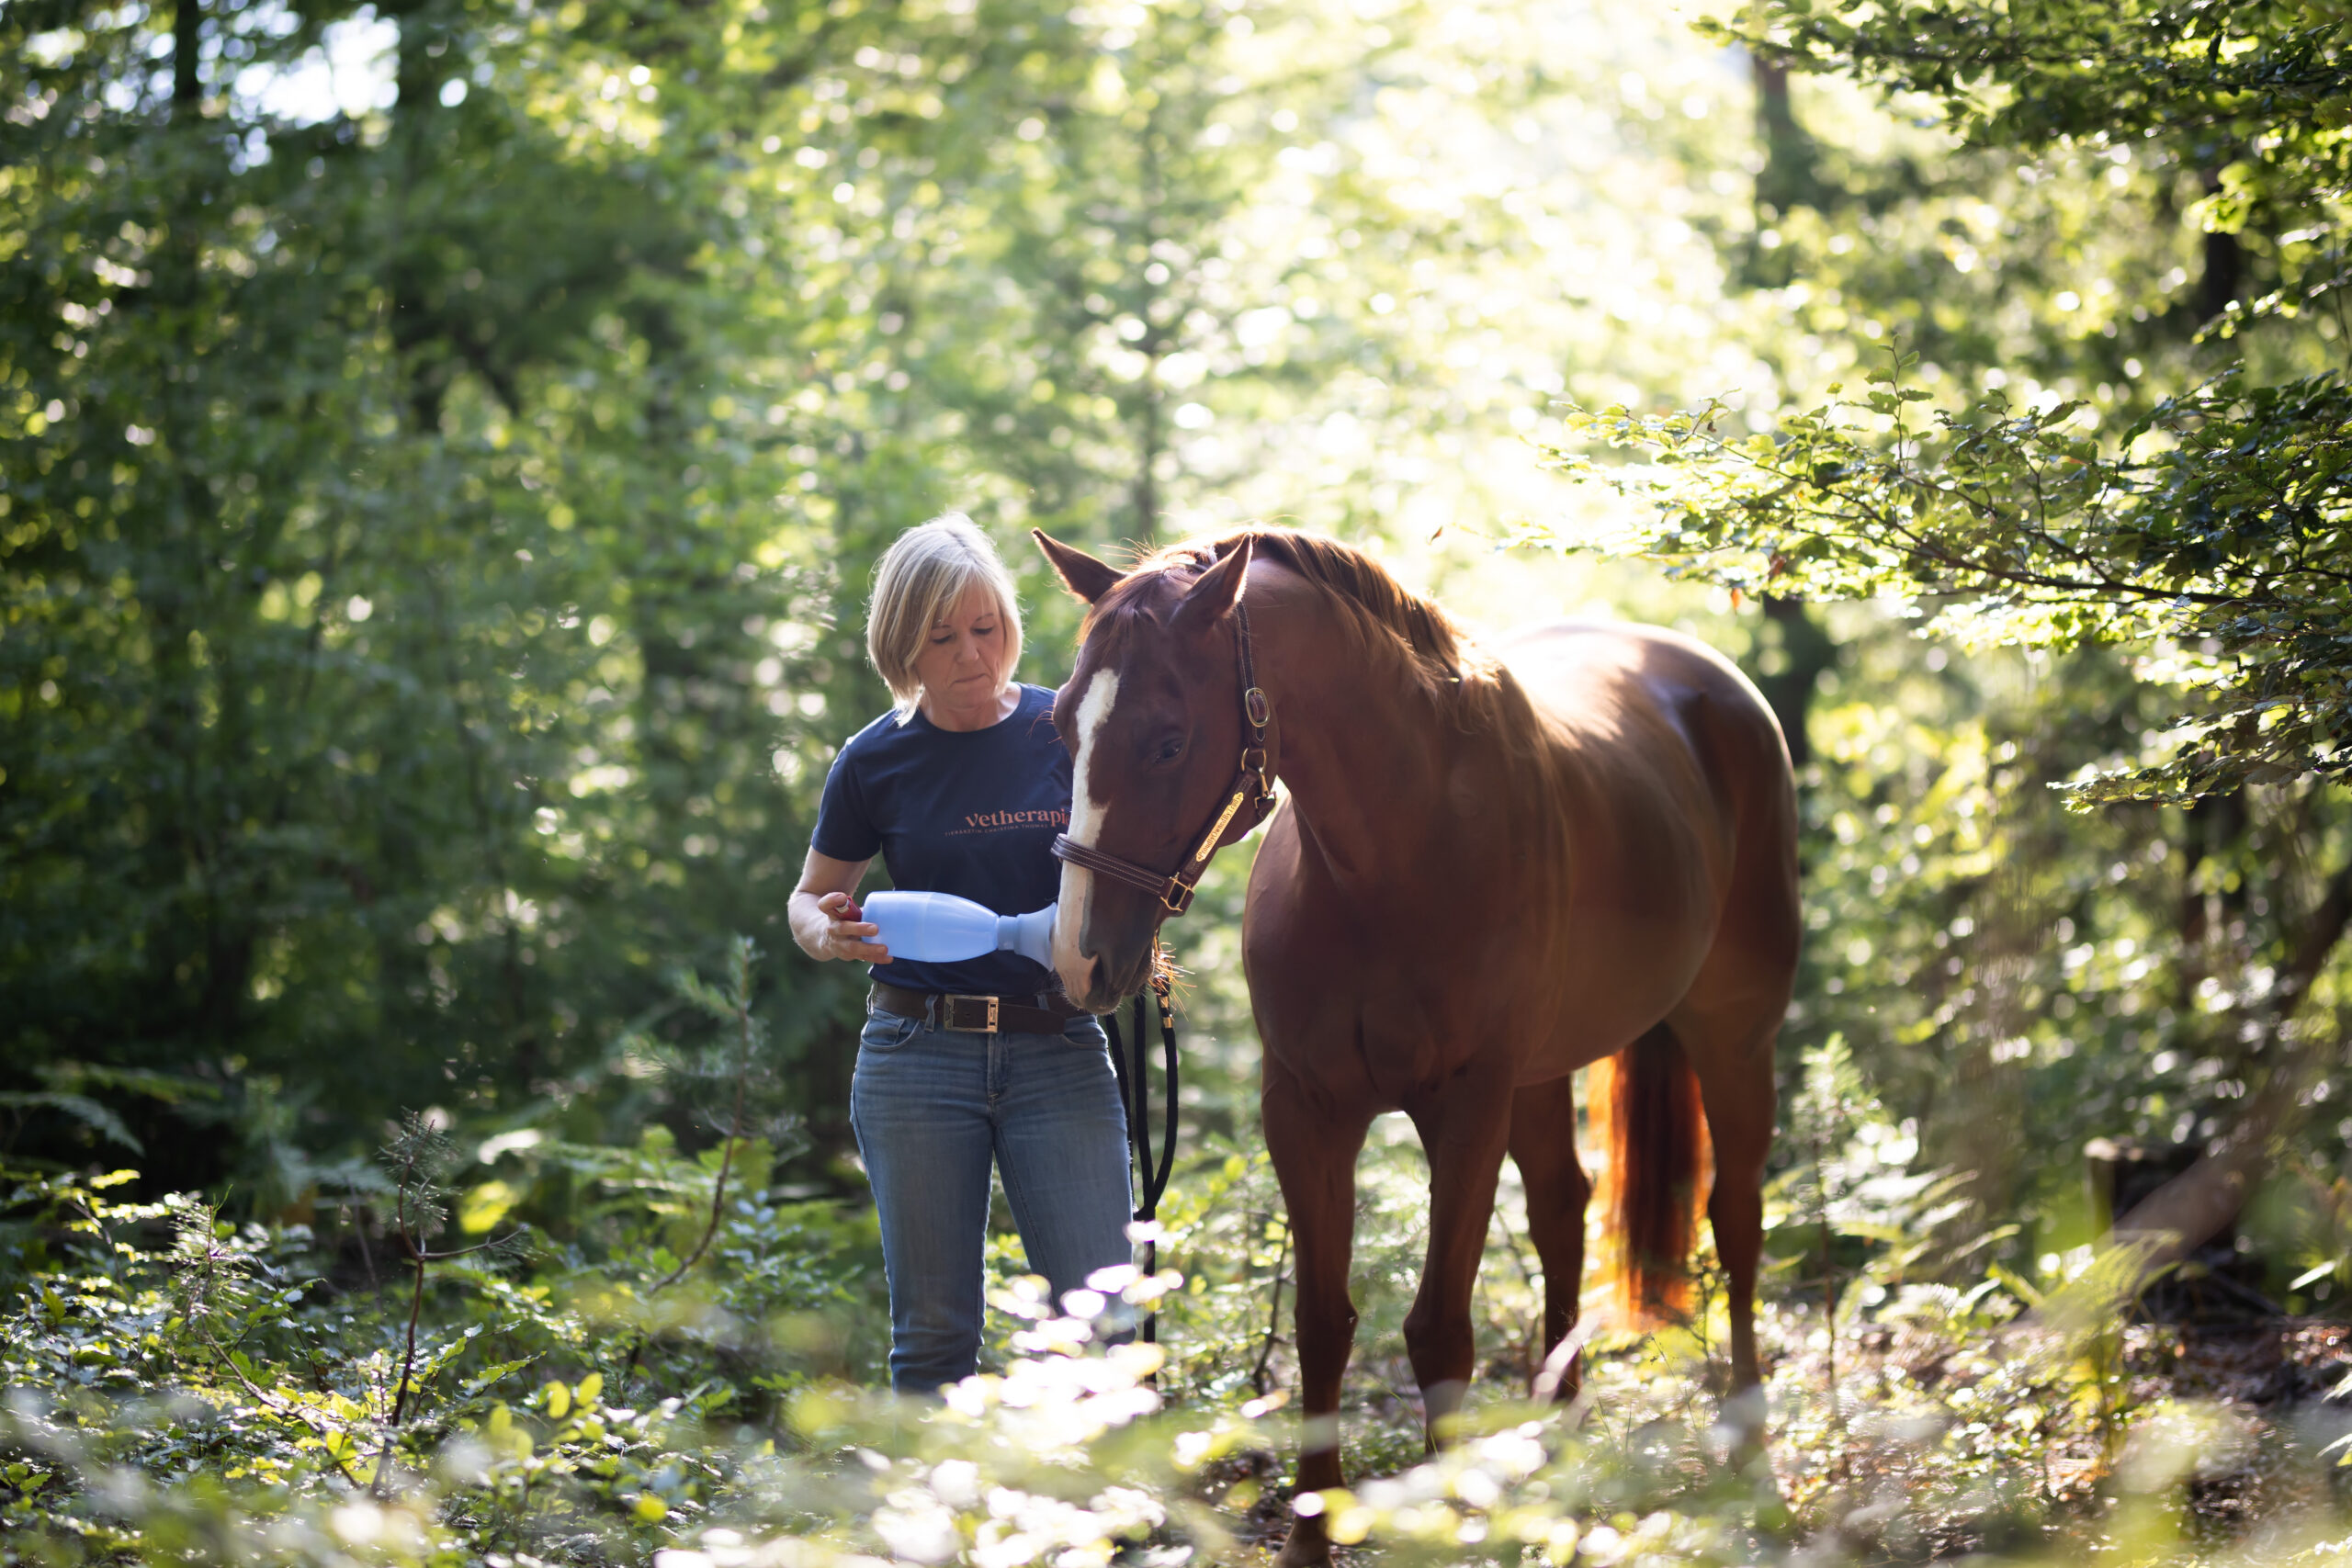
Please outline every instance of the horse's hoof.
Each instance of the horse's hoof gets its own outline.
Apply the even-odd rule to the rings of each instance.
[[[1727,1457],[1731,1470],[1751,1473],[1761,1461],[1766,1474],[1770,1473],[1766,1445],[1768,1413],[1764,1390],[1760,1386],[1748,1388],[1722,1401],[1717,1427],[1727,1438]]]
[[[1330,1546],[1321,1528],[1312,1520],[1302,1518],[1295,1523],[1276,1560],[1278,1568],[1327,1568],[1331,1561]]]

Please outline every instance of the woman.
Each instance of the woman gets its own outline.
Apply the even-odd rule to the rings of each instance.
[[[876,1200],[892,1313],[891,1376],[899,1392],[930,1394],[974,1371],[980,1335],[983,1252],[992,1160],[1001,1175],[1032,1271],[1046,1276],[1057,1302],[1099,1269],[1131,1261],[1125,1116],[1101,1023],[1063,998],[1051,971],[1007,951],[956,964],[893,960],[854,901],[859,883],[878,851],[895,887],[959,894],[1002,913],[1025,913],[1055,901],[1059,878],[1050,842],[1069,824],[1072,764],[1051,722],[1052,692],[1012,682],[1023,637],[1011,577],[984,536],[964,517],[950,513],[903,534],[879,563],[868,626],[868,650],[896,705],[846,743],[832,766],[789,919],[796,942],[815,958],[870,962],[873,982],[852,1086],[852,1122]]]

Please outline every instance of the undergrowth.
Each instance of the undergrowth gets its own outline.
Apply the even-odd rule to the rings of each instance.
[[[710,1088],[712,1146],[688,1154],[658,1124],[623,1148],[573,1144],[530,1127],[472,1134],[418,1118],[392,1136],[380,1171],[302,1223],[233,1223],[194,1197],[131,1201],[132,1174],[14,1173],[0,1228],[0,1563],[657,1564],[661,1567],[956,1562],[991,1568],[1262,1562],[1296,1511],[1322,1513],[1344,1559],[1386,1563],[1788,1564],[1986,1561],[2352,1563],[2344,1490],[2347,1331],[2311,1320],[2169,1328],[2134,1321],[2123,1302],[2094,1314],[2052,1311],[2043,1293],[2089,1291],[2098,1271],[2077,1258],[2036,1282],[2000,1268],[1971,1275],[1969,1240],[1928,1249],[1956,1211],[1905,1135],[1855,1093],[1834,1047],[1815,1055],[1789,1120],[1806,1154],[1770,1192],[1775,1265],[1762,1325],[1771,1424],[1765,1463],[1716,1424],[1724,1363],[1719,1282],[1702,1256],[1702,1311],[1677,1328],[1593,1340],[1581,1394],[1566,1406],[1531,1404],[1541,1293],[1517,1188],[1506,1179],[1478,1292],[1482,1374],[1453,1444],[1427,1456],[1398,1331],[1420,1261],[1423,1166],[1405,1123],[1382,1122],[1363,1163],[1355,1282],[1363,1319],[1345,1403],[1349,1489],[1295,1498],[1289,1243],[1263,1152],[1218,1134],[1194,1132],[1160,1217],[1161,1274],[1106,1270],[1087,1292],[1050,1304],[1008,1234],[989,1252],[992,1333],[982,1371],[932,1405],[879,1393],[888,1318],[870,1213],[776,1183],[790,1120],[762,1115],[745,1012],[748,949],[720,987],[687,988],[719,1043],[673,1067]],[[1159,1343],[1098,1348],[1091,1326],[1115,1296],[1156,1315]]]

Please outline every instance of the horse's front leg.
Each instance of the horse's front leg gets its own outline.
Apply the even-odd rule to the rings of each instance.
[[[1509,1151],[1520,1172],[1526,1198],[1528,1228],[1543,1270],[1544,1297],[1542,1345],[1545,1372],[1537,1379],[1539,1394],[1547,1381],[1556,1399],[1570,1400],[1580,1391],[1580,1351],[1561,1352],[1579,1316],[1587,1207],[1591,1189],[1577,1153],[1573,1075],[1545,1082],[1522,1088],[1513,1096]]]
[[[1357,1320],[1348,1289],[1357,1161],[1370,1121],[1369,1113],[1336,1111],[1327,1098],[1316,1096],[1270,1052],[1263,1062],[1262,1111],[1267,1145],[1283,1194],[1296,1265],[1296,1328],[1303,1437],[1295,1488],[1299,1495],[1340,1486],[1339,1395]],[[1278,1560],[1283,1568],[1303,1568],[1329,1562],[1329,1543],[1319,1516],[1297,1517]]]
[[[1451,1078],[1436,1095],[1409,1108],[1421,1136],[1430,1170],[1430,1243],[1419,1289],[1403,1326],[1408,1355],[1422,1393],[1430,1445],[1434,1450],[1446,1419],[1461,1407],[1474,1367],[1476,1351],[1471,1306],[1509,1134],[1513,1093],[1507,1063],[1475,1063]]]

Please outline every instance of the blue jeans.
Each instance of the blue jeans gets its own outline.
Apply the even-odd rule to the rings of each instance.
[[[983,1258],[992,1161],[1001,1172],[1031,1272],[1045,1275],[1057,1302],[1099,1269],[1133,1261],[1125,1229],[1132,1213],[1125,1115],[1102,1025],[1090,1016],[1071,1021],[1061,1033],[949,1032],[869,1008],[852,1082],[851,1119],[876,1202],[892,1315],[891,1382],[899,1393],[931,1395],[976,1371],[983,1306]]]

